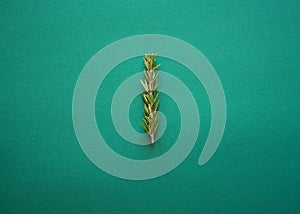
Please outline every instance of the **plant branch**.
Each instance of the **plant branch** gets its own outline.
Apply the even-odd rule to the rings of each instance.
[[[157,111],[159,104],[158,95],[159,97],[159,92],[155,92],[158,86],[158,77],[160,73],[161,72],[156,72],[156,70],[160,65],[161,64],[156,65],[156,55],[154,54],[146,54],[144,58],[143,58],[145,66],[147,70],[144,70],[145,81],[140,80],[141,83],[145,91],[142,95],[144,102],[144,117],[142,125],[144,129],[150,137],[152,145],[155,141],[155,136],[158,126],[160,118],[157,112]]]

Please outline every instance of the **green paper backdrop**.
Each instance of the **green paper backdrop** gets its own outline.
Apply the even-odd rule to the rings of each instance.
[[[300,1],[295,1],[162,1],[92,1],[62,0],[46,1],[2,1],[0,8],[0,150],[1,183],[0,184],[0,213],[255,213],[300,213],[300,83]],[[89,59],[101,49],[113,42],[128,36],[147,33],[168,35],[184,40],[199,49],[213,65],[223,85],[227,101],[227,120],[225,132],[220,146],[214,156],[201,168],[197,162],[209,130],[210,120],[209,101],[204,89],[182,65],[158,56],[158,60],[167,71],[175,75],[187,84],[196,98],[201,114],[201,127],[196,145],[186,160],[174,170],[159,178],[143,181],[122,180],[103,172],[90,162],[81,149],[75,135],[72,122],[72,95],[78,76]],[[168,150],[178,135],[180,118],[176,104],[166,95],[161,95],[164,102],[161,106],[170,122],[162,141],[152,151],[128,144],[117,134],[111,123],[109,102],[113,93],[123,80],[143,68],[141,58],[135,58],[121,64],[112,71],[103,84],[96,102],[98,127],[102,128],[104,137],[112,139],[110,145],[117,152],[131,158],[145,159],[157,156]],[[130,108],[130,120],[137,131],[143,115],[137,115],[141,101],[137,97]]]

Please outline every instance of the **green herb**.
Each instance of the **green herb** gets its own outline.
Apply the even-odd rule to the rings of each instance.
[[[160,71],[156,72],[156,70],[160,65],[161,64],[156,65],[156,54],[146,54],[144,58],[143,58],[146,69],[144,71],[145,80],[144,81],[140,80],[141,83],[145,90],[145,92],[141,94],[144,101],[144,118],[142,124],[141,124],[144,129],[150,137],[152,145],[155,141],[155,134],[157,130],[160,118],[157,111],[159,104],[159,99],[158,101],[159,94],[156,90],[158,86],[158,78]]]

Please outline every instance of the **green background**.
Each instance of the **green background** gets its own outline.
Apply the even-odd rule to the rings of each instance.
[[[0,5],[0,73],[0,165],[1,169],[0,198],[0,213],[88,213],[255,213],[300,213],[300,97],[300,59],[300,1],[295,1],[186,1],[79,1],[75,0],[63,1],[15,1],[1,0]],[[227,123],[223,139],[216,153],[206,165],[199,167],[197,162],[209,130],[210,118],[209,101],[203,88],[183,66],[164,58],[158,58],[165,70],[181,78],[189,87],[196,98],[201,114],[201,127],[196,146],[186,160],[173,171],[161,177],[145,181],[130,181],[117,178],[103,172],[90,162],[81,149],[75,135],[72,122],[72,95],[78,77],[83,67],[96,52],[113,42],[128,36],[147,33],[164,34],[182,39],[199,49],[212,63],[222,82],[227,101]],[[170,147],[178,135],[180,119],[176,105],[166,94],[161,97],[161,109],[171,119],[165,135],[154,147],[141,148],[122,141],[112,126],[107,104],[118,85],[127,77],[143,68],[141,59],[135,58],[116,67],[101,86],[103,95],[97,98],[96,107],[97,122],[113,149],[127,156],[142,159],[160,155]],[[136,115],[141,101],[137,98],[131,107],[130,116],[133,126],[140,129],[137,124],[142,117]]]

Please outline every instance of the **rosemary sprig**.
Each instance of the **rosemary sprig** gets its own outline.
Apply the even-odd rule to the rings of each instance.
[[[145,80],[144,81],[140,80],[141,83],[145,90],[145,91],[142,95],[144,102],[144,118],[142,124],[141,124],[144,129],[150,137],[152,145],[153,143],[154,145],[155,138],[155,134],[157,130],[160,118],[157,112],[157,111],[159,104],[159,99],[158,101],[159,94],[156,90],[158,86],[158,77],[160,73],[160,71],[156,72],[155,70],[160,66],[160,64],[156,65],[156,54],[146,54],[143,59],[146,68],[144,71]]]

